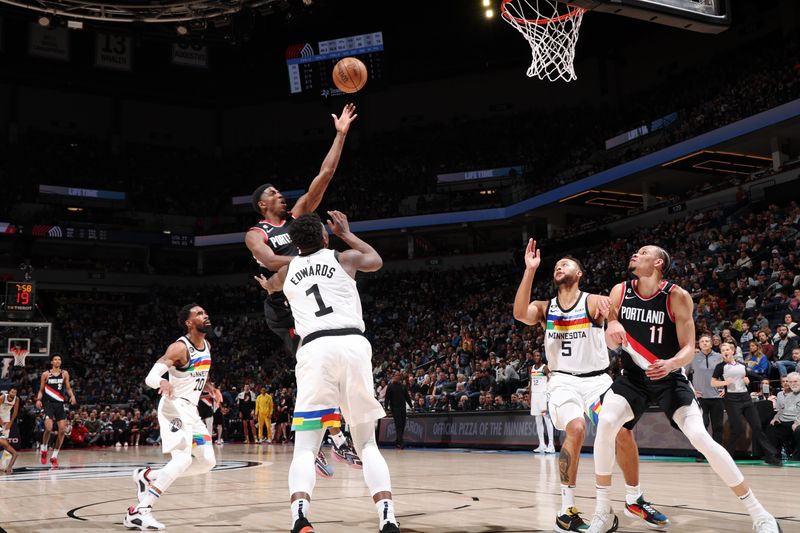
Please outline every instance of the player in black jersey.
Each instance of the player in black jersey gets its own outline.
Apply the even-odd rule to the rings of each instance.
[[[695,399],[695,394],[682,369],[693,360],[695,349],[695,330],[693,318],[693,301],[687,291],[663,279],[671,264],[669,253],[657,246],[644,246],[630,259],[629,270],[637,279],[616,285],[611,292],[612,305],[606,335],[608,346],[613,349],[622,346],[623,372],[605,396],[599,418],[594,448],[597,495],[597,505],[588,533],[605,533],[617,530],[618,520],[611,508],[609,491],[615,451],[615,436],[625,426],[632,429],[650,402],[658,404],[670,420],[706,458],[713,469],[742,501],[753,520],[753,529],[758,533],[777,533],[782,530],[774,518],[763,508],[745,482],[743,475],[725,449],[711,437],[704,426],[702,413]],[[626,506],[625,515],[636,517]]]
[[[66,425],[66,400],[64,396],[65,392],[69,395],[70,404],[75,406],[76,400],[70,384],[69,373],[61,368],[62,360],[60,355],[54,354],[51,358],[51,369],[42,373],[39,390],[36,397],[36,405],[40,410],[44,405],[45,419],[45,428],[40,453],[41,464],[46,464],[48,444],[53,427],[53,419],[57,424],[57,439],[50,460],[51,466],[58,467],[58,454],[63,442]]]
[[[317,209],[338,165],[345,139],[351,124],[357,117],[354,104],[347,104],[339,117],[332,115],[336,132],[334,141],[320,168],[318,175],[313,179],[306,193],[299,198],[290,211],[282,194],[271,184],[263,184],[254,191],[252,201],[254,210],[263,218],[247,232],[245,242],[259,266],[259,275],[256,279],[262,284],[283,266],[287,265],[299,253],[288,235],[288,227],[293,219],[303,214],[313,212]],[[282,291],[266,295],[264,306],[265,318],[269,328],[281,339],[287,351],[294,356],[300,339],[294,332],[294,322],[289,305]],[[331,428],[330,432],[334,443],[334,457],[356,468],[361,468],[361,461],[339,428]],[[320,450],[317,462],[317,471],[324,477],[330,477],[333,471]]]

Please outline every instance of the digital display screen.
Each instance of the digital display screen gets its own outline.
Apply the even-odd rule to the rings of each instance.
[[[293,94],[312,93],[326,97],[342,94],[333,83],[332,76],[334,66],[342,57],[356,57],[364,63],[368,72],[368,83],[378,82],[383,79],[383,36],[381,31],[372,33],[319,42],[316,48],[310,43],[300,43],[287,46],[286,59],[288,71],[290,92]]]
[[[36,291],[35,282],[29,281],[10,281],[6,283],[6,311],[8,318],[28,318],[33,315],[35,307]]]

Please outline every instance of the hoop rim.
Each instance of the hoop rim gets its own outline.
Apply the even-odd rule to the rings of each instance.
[[[549,18],[527,19],[511,16],[505,6],[514,0],[501,0],[500,8],[502,17],[508,20],[512,20],[519,24],[526,24],[547,25],[556,22],[561,22],[584,13],[588,10],[569,3],[565,4],[570,7],[570,11],[557,17]]]
[[[10,351],[14,358],[14,366],[24,366],[27,357],[30,353],[28,349],[12,347]]]

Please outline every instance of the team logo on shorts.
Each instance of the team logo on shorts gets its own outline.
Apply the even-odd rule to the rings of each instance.
[[[175,432],[179,431],[182,427],[182,423],[181,419],[177,418],[170,420],[170,431],[174,433]]]

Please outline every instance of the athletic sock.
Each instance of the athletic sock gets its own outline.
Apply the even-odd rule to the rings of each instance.
[[[561,494],[562,498],[561,502],[561,507],[559,515],[565,514],[570,507],[575,507],[574,485],[567,485],[561,484]]]
[[[607,512],[611,509],[610,499],[610,487],[606,486],[596,486],[596,508],[598,511]]]
[[[301,498],[291,502],[291,508],[293,524],[302,516],[308,519],[308,513],[310,506],[310,501]]]
[[[330,435],[334,443],[337,448],[341,448],[342,446],[346,445],[347,441],[342,431],[338,432],[340,433],[335,434],[331,433]]]
[[[51,458],[57,458],[59,450],[60,449],[54,449],[52,453]]]
[[[150,486],[142,500],[135,508],[138,511],[139,508],[146,507],[152,507],[157,500],[160,496],[160,494],[157,490]]]
[[[766,516],[771,516],[757,499],[750,489],[746,494],[740,497],[740,499],[753,520]]]
[[[395,518],[393,500],[389,499],[382,499],[375,503],[375,505],[379,515],[379,528],[382,529],[388,523],[398,524]]]
[[[642,496],[642,492],[640,486],[640,485],[633,486],[625,484],[626,494],[626,502],[628,505],[632,505],[636,503],[638,499]]]
[[[46,453],[48,451],[48,447],[47,444],[42,444],[40,449],[41,451]]]

